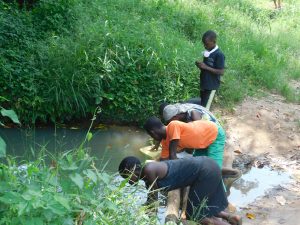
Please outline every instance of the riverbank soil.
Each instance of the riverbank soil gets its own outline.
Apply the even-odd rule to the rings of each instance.
[[[300,206],[300,105],[293,103],[287,103],[284,98],[278,95],[271,94],[262,98],[247,98],[239,105],[234,109],[232,113],[219,111],[227,132],[227,145],[226,149],[233,155],[234,161],[234,166],[255,166],[259,168],[266,166],[270,167],[275,170],[286,172],[291,176],[291,182],[286,184],[281,184],[266,192],[265,195],[253,200],[253,202],[237,211],[243,218],[243,225],[292,225],[299,224]],[[213,110],[214,113],[219,110]]]

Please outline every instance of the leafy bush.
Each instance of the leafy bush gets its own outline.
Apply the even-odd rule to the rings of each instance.
[[[0,163],[0,224],[65,224],[92,224],[111,225],[138,224],[156,224],[156,218],[148,217],[145,212],[146,208],[137,204],[137,200],[126,188],[127,179],[121,182],[117,182],[114,177],[101,170],[96,169],[93,160],[83,149],[74,151],[67,152],[52,160],[50,166],[45,162],[45,158],[42,154],[37,161],[29,162],[22,162],[22,164],[18,164],[11,158],[7,158],[7,163]]]

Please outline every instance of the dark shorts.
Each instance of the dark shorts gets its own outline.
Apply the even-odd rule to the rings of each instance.
[[[168,172],[165,178],[157,180],[157,184],[159,188],[164,188],[168,191],[183,187],[190,186],[190,190],[188,198],[187,211],[187,215],[188,219],[200,220],[201,218],[214,216],[225,209],[228,205],[227,197],[224,190],[221,177],[221,171],[218,165],[213,160],[206,157],[193,157],[193,158],[164,161],[168,166]]]

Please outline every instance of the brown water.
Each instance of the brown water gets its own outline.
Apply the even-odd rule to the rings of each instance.
[[[41,149],[45,149],[53,154],[73,149],[79,146],[83,141],[87,133],[87,130],[81,129],[70,129],[40,128],[32,130],[14,129],[5,129],[0,129],[0,134],[7,144],[7,154],[27,159],[38,155]],[[139,151],[139,149],[147,144],[149,137],[146,133],[139,129],[135,128],[114,126],[110,126],[102,129],[91,130],[93,137],[85,146],[89,148],[92,155],[100,159],[97,166],[100,168],[107,162],[108,162],[106,169],[112,172],[116,172],[119,164],[122,159],[127,156],[132,155],[139,157],[142,161],[146,159]]]

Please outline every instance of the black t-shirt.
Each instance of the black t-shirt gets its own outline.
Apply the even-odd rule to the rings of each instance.
[[[200,88],[203,90],[216,90],[219,88],[220,84],[220,75],[214,74],[206,70],[201,70],[200,77]],[[219,49],[217,49],[217,50],[212,53],[211,53],[209,57],[205,57],[204,56],[203,61],[206,65],[215,69],[224,69],[225,65],[225,57],[221,50]]]

